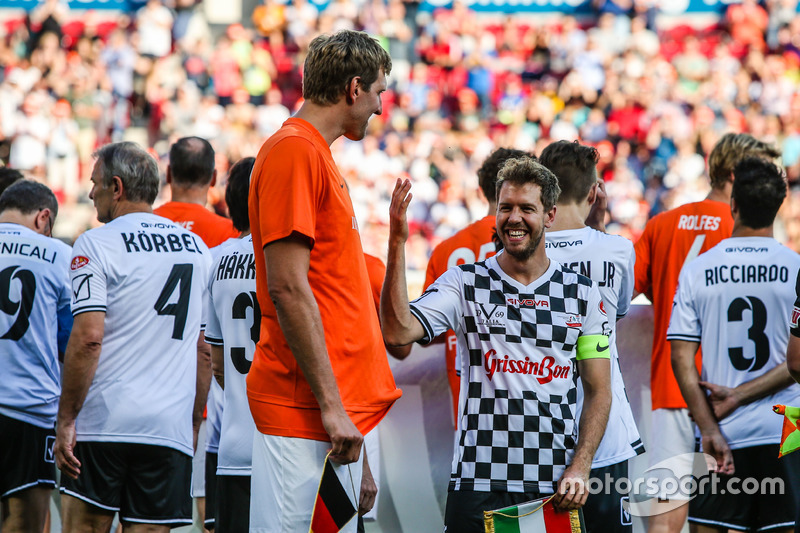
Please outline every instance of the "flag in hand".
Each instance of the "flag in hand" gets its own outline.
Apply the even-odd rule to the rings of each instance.
[[[309,533],[338,533],[356,514],[357,508],[354,502],[357,496],[348,465],[333,465],[327,455],[313,511]],[[349,480],[346,484],[352,489],[352,496],[348,495],[342,482]],[[341,474],[341,478],[336,474]]]
[[[800,419],[800,407],[794,407],[782,405],[774,405],[773,410],[776,414],[784,415],[784,420],[779,451],[779,458],[787,454],[800,448],[800,428],[797,426]]]
[[[551,496],[502,509],[491,511],[484,511],[485,533],[580,533],[585,531],[582,513],[578,510],[558,512],[554,507]]]

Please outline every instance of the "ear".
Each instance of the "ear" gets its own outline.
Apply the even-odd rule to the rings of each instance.
[[[554,205],[545,215],[544,224],[545,228],[549,228],[553,225],[556,216],[557,206]]]
[[[34,225],[34,230],[38,233],[46,235],[50,225],[50,221],[52,214],[51,210],[49,208],[45,208],[37,213],[33,221]]]
[[[348,105],[352,105],[354,103],[360,92],[360,77],[355,75],[350,81],[347,86],[346,99]]]
[[[119,176],[112,176],[112,182],[111,186],[112,194],[113,199],[118,201],[122,199],[124,195],[124,185]]]
[[[209,187],[213,187],[216,185],[217,177],[217,171],[215,168],[212,173],[212,178],[209,184]]]
[[[595,182],[592,186],[589,192],[589,194],[587,198],[588,205],[592,205],[596,202],[597,198],[597,192],[598,184]]]

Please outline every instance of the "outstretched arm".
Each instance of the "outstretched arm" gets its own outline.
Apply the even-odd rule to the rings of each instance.
[[[704,391],[700,384],[699,376],[695,364],[695,355],[699,347],[699,342],[679,340],[671,340],[671,355],[672,367],[683,397],[687,404],[693,418],[701,432],[703,451],[711,455],[716,459],[718,472],[730,475],[734,474],[734,466],[732,454],[728,444],[721,432],[717,421]]]
[[[403,346],[423,338],[425,333],[418,319],[410,311],[405,271],[405,254],[404,247],[408,238],[407,209],[412,197],[409,193],[411,186],[410,181],[398,179],[392,195],[390,207],[390,227],[387,269],[381,296],[380,311],[380,321],[385,343],[390,346]]]

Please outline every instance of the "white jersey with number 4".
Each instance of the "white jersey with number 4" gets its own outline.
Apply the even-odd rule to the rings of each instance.
[[[104,333],[98,366],[76,425],[78,440],[150,444],[170,447],[191,455],[193,447],[192,418],[197,372],[197,336],[203,325],[204,291],[210,265],[210,252],[200,238],[169,220],[150,213],[132,213],[115,219],[104,226],[88,231],[79,237],[73,249],[73,258],[70,266],[73,315],[95,311],[105,312]]]
[[[44,428],[54,427],[60,392],[60,369],[57,344],[59,329],[66,327],[60,319],[64,310],[68,312],[70,293],[68,267],[71,254],[70,247],[61,242],[39,234],[24,226],[11,223],[1,223],[0,231],[0,414]]]
[[[795,285],[800,267],[800,256],[771,238],[761,237],[728,238],[685,266],[681,273],[667,336],[667,340],[681,340],[701,343],[703,356],[701,378],[711,383],[734,387],[762,376],[778,365],[785,364],[792,307],[795,297]],[[741,407],[720,422],[720,429],[732,449],[779,443],[783,418],[773,414],[771,408],[775,404],[797,405],[800,400],[800,385],[794,384],[787,388]]]
[[[250,475],[252,460],[252,444],[255,427],[249,407],[245,383],[259,336],[261,312],[256,297],[255,267],[252,236],[241,239],[231,239],[214,249],[216,259],[211,270],[208,286],[209,305],[208,322],[205,334],[206,343],[224,347],[224,372],[225,378],[224,403],[218,461],[218,475]]]
[[[545,232],[546,252],[549,257],[596,282],[603,300],[609,318],[608,323],[610,331],[612,403],[607,426],[602,440],[595,454],[592,467],[599,468],[622,462],[645,451],[633,415],[626,391],[619,363],[616,341],[616,321],[628,312],[634,285],[634,268],[635,256],[632,242],[623,237],[604,233],[588,227],[579,229]],[[578,402],[579,416],[582,409],[583,391],[579,379]]]

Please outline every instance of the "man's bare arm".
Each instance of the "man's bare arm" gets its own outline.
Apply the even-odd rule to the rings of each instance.
[[[332,445],[331,460],[340,463],[351,463],[359,458],[363,437],[349,417],[343,405],[327,351],[319,308],[308,281],[310,258],[310,244],[307,238],[295,233],[289,237],[269,244],[264,248],[269,294],[275,306],[280,327],[292,352],[320,407],[323,426],[330,437]]]
[[[781,364],[759,377],[733,388],[707,382],[700,381],[699,385],[711,393],[708,397],[716,419],[720,421],[742,406],[784,389],[794,383],[786,364]]]
[[[213,377],[215,378],[220,387],[224,389],[224,346],[210,345],[211,353],[211,364]]]
[[[597,448],[605,432],[611,403],[610,366],[609,359],[586,359],[578,362],[578,371],[582,381],[584,391],[583,408],[581,415],[578,440],[572,461],[558,482],[558,489],[553,503],[561,510],[576,509],[584,505],[588,496],[587,487],[593,459]]]
[[[74,447],[76,443],[76,435],[75,422],[84,402],[97,368],[103,340],[105,312],[87,312],[76,315],[66,351],[62,376],[62,389],[57,420],[57,434],[55,446],[55,457],[58,468],[68,477],[76,479],[80,473],[81,462],[74,456]]]
[[[405,270],[405,252],[404,247],[409,233],[406,215],[407,209],[412,196],[409,192],[411,187],[409,180],[402,181],[398,179],[392,195],[390,207],[390,228],[386,275],[382,290],[380,308],[380,321],[385,343],[390,346],[403,346],[423,338],[425,333],[421,324],[410,312]]]
[[[705,392],[701,386],[698,373],[695,364],[695,356],[700,343],[680,340],[671,340],[671,359],[672,367],[683,397],[687,404],[693,418],[701,433],[703,451],[711,455],[716,459],[718,472],[731,475],[734,471],[733,457],[728,444],[721,433],[718,423],[713,413]]]
[[[197,368],[195,398],[193,408],[193,447],[196,451],[199,432],[203,419],[203,415],[206,406],[212,373],[211,364],[211,353],[210,346],[204,341],[204,332],[200,331],[197,342]]]

